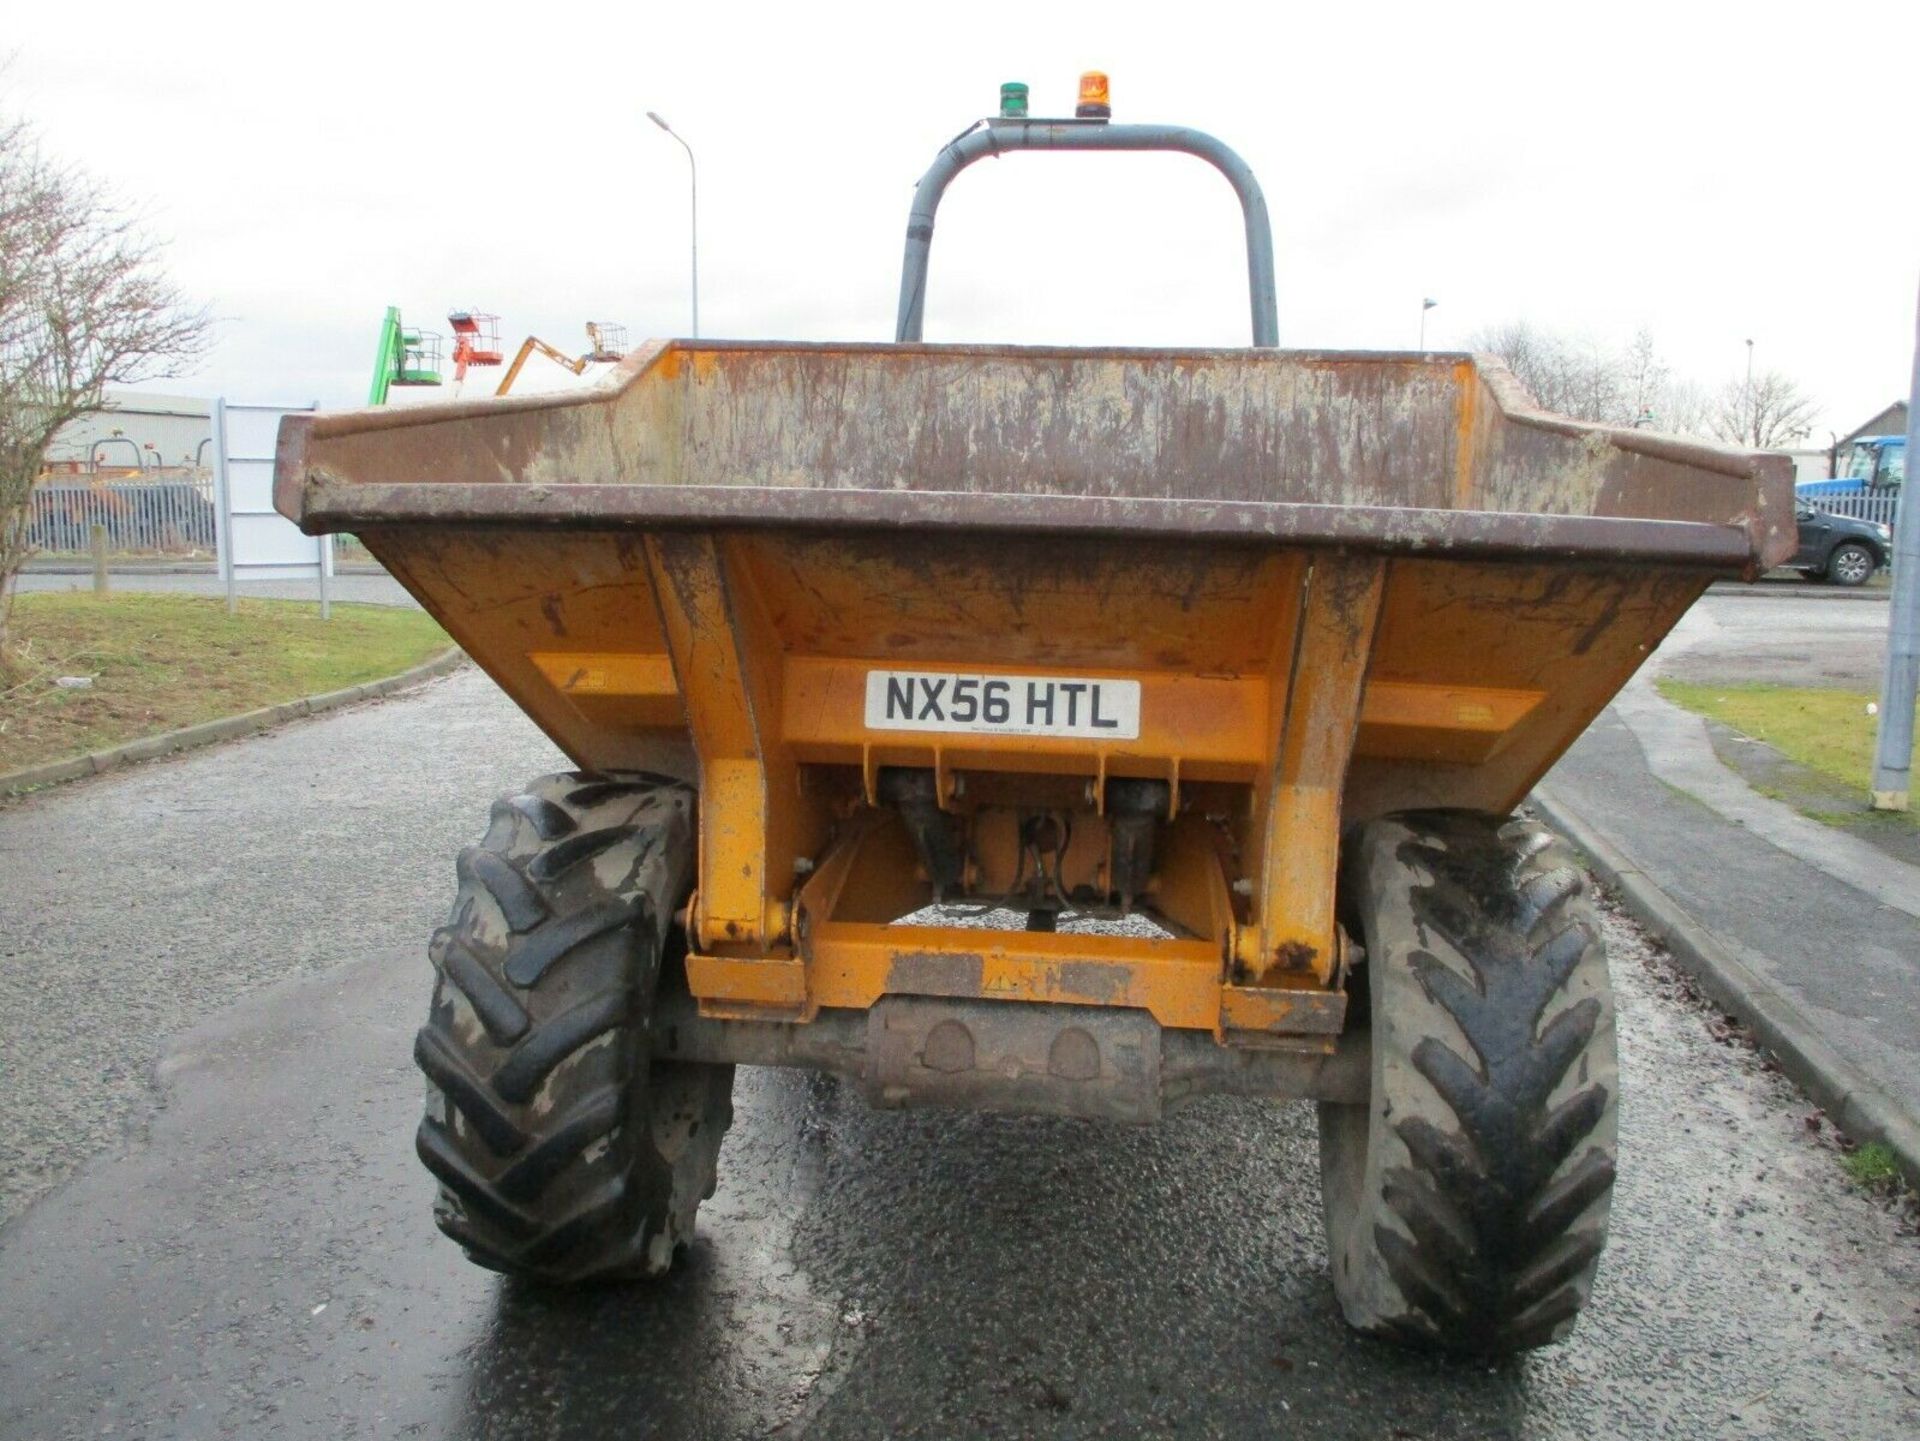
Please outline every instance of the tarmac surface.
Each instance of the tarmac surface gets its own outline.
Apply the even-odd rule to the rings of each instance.
[[[663,1285],[553,1296],[477,1271],[431,1228],[430,1183],[410,1152],[422,1089],[408,1054],[429,984],[423,943],[452,893],[452,853],[481,829],[492,796],[560,762],[547,742],[475,671],[406,696],[62,788],[0,810],[0,1257],[0,1437],[928,1436],[1871,1437],[1920,1434],[1920,1245],[1907,1222],[1849,1184],[1803,1099],[1697,1006],[1626,922],[1609,921],[1623,1047],[1622,1162],[1613,1236],[1590,1311],[1569,1343],[1496,1368],[1409,1355],[1346,1332],[1325,1282],[1311,1110],[1209,1100],[1150,1128],[875,1111],[836,1081],[743,1069],[719,1186],[685,1268]]]
[[[1877,693],[1884,659],[1889,612],[1886,592],[1788,585],[1769,582],[1753,586],[1717,584],[1683,619],[1654,656],[1651,672],[1706,683],[1751,680],[1798,686],[1829,686]]]

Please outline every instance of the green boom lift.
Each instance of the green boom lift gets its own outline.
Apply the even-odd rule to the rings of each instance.
[[[386,404],[390,386],[437,386],[442,382],[439,369],[441,337],[437,333],[404,328],[399,308],[390,306],[386,310],[381,332],[375,370],[369,396],[369,405]]]

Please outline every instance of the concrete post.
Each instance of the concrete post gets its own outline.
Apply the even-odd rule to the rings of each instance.
[[[90,525],[90,546],[93,566],[94,594],[104,597],[110,593],[110,587],[107,554],[107,534],[105,525],[97,522]]]
[[[1871,806],[1877,810],[1905,811],[1909,809],[1916,695],[1920,685],[1920,514],[1907,517],[1904,483],[1896,509],[1893,548],[1893,587],[1890,607],[1888,645],[1881,697],[1874,769],[1871,785]],[[1906,448],[1908,471],[1911,479],[1915,455],[1920,452],[1920,304],[1916,305],[1915,351],[1911,381]]]
[[[217,397],[214,402],[211,420],[211,437],[214,449],[214,471],[218,561],[229,615],[237,614],[237,604],[233,530],[233,506],[228,472],[226,406],[225,397]]]

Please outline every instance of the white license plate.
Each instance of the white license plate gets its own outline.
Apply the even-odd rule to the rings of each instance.
[[[1140,727],[1140,682],[1128,680],[887,670],[868,672],[864,722],[869,730],[929,731],[1130,740],[1138,739]]]

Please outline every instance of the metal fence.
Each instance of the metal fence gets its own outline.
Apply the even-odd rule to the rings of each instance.
[[[178,471],[166,475],[97,482],[81,478],[51,477],[34,487],[27,537],[30,547],[47,554],[84,554],[90,551],[92,526],[103,526],[109,551],[120,554],[183,556],[196,553],[211,556],[218,547],[212,476],[206,472]]]
[[[1867,493],[1852,495],[1819,495],[1806,497],[1807,502],[1828,513],[1886,525],[1890,527],[1894,524],[1899,498],[1898,492],[1890,493]]]

